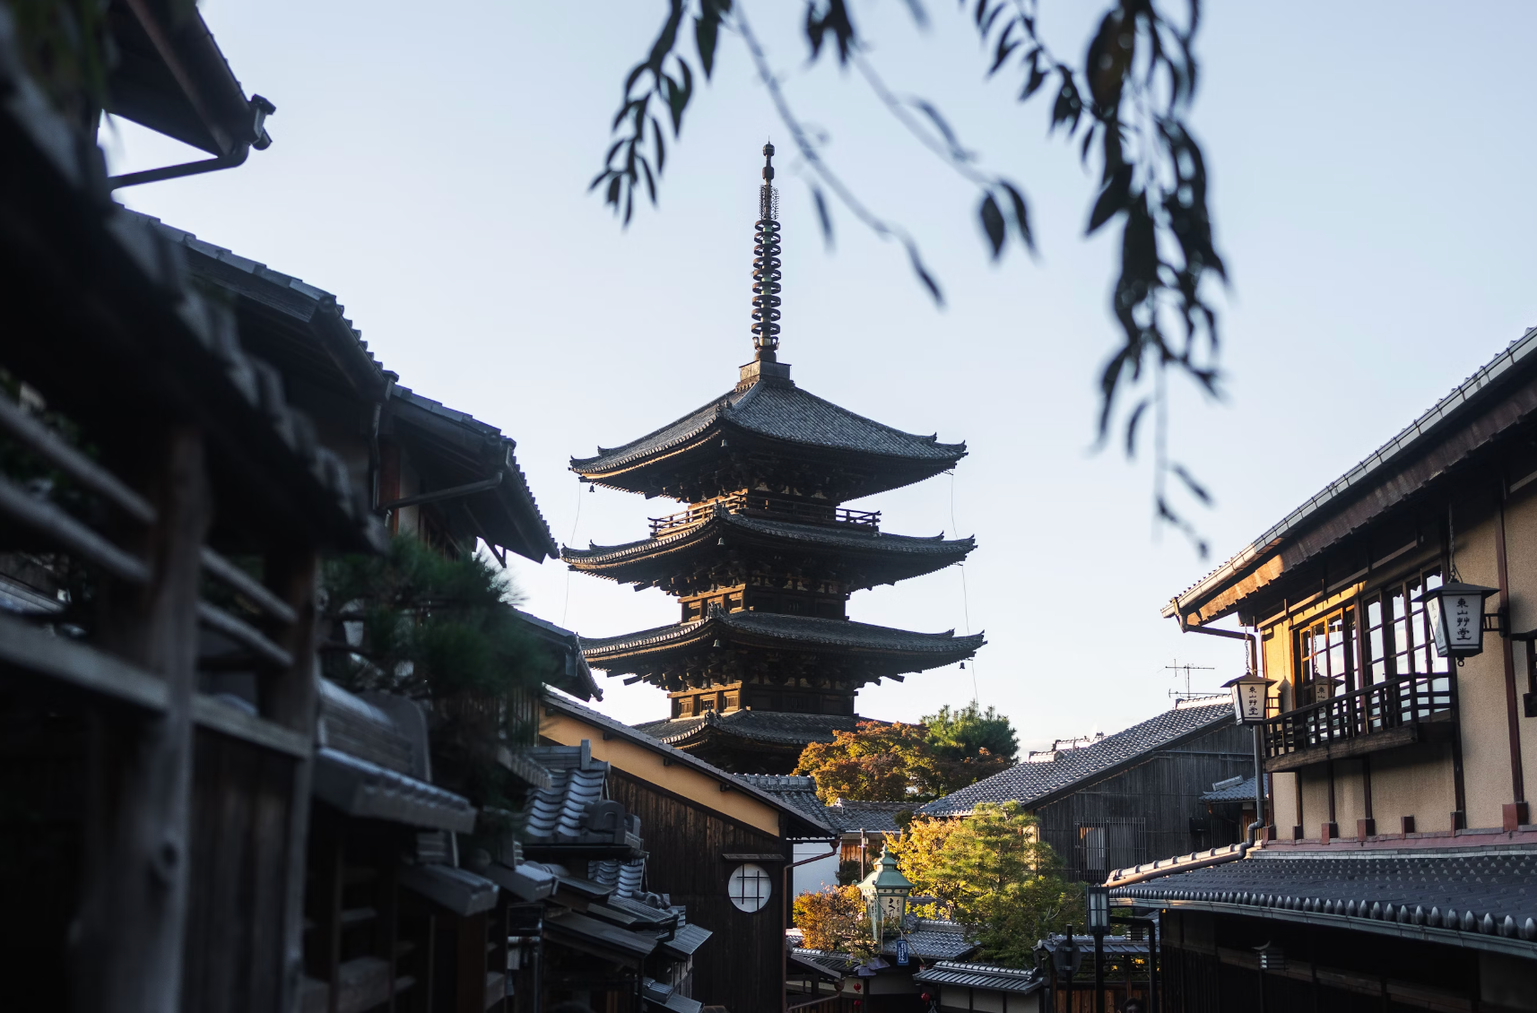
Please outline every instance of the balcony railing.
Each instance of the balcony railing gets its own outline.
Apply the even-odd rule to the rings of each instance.
[[[1455,683],[1449,674],[1414,674],[1373,685],[1298,708],[1267,720],[1262,728],[1267,770],[1276,771],[1292,770],[1313,763],[1359,755],[1417,742],[1440,740],[1449,737],[1456,719],[1457,705]]]
[[[717,509],[747,515],[820,524],[847,526],[874,532],[878,530],[880,511],[859,511],[803,500],[756,493],[737,493],[708,503],[695,505],[684,511],[650,520],[651,536],[656,537],[701,524],[713,516]]]

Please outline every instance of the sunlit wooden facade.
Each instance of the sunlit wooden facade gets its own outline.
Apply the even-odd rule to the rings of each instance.
[[[1190,630],[1232,618],[1258,635],[1263,674],[1275,682],[1262,732],[1264,762],[1273,786],[1273,820],[1256,847],[1122,870],[1111,877],[1121,902],[1165,908],[1164,954],[1170,1010],[1218,1010],[1263,1002],[1267,1008],[1537,1010],[1537,835],[1527,793],[1537,771],[1537,357],[1534,328],[1389,442],[1193,587],[1175,597],[1163,613]],[[1461,661],[1442,657],[1421,595],[1454,579],[1495,589],[1473,622],[1482,624],[1482,651]]]

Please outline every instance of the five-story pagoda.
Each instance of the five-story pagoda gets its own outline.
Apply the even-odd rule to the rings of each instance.
[[[846,509],[842,503],[927,479],[954,466],[965,453],[965,444],[946,444],[881,425],[808,393],[791,381],[789,365],[777,360],[779,322],[779,228],[771,144],[766,146],[753,275],[754,360],[741,368],[736,388],[684,417],[631,443],[570,464],[589,483],[686,502],[687,510],[651,521],[651,538],[626,544],[563,551],[571,568],[642,588],[655,586],[681,599],[679,624],[583,643],[591,665],[666,689],[671,699],[671,717],[639,727],[730,771],[787,773],[809,741],[831,741],[833,730],[855,726],[854,695],[862,685],[964,661],[983,644],[983,637],[917,633],[849,621],[845,609],[851,592],[924,574],[965,559],[975,540],[897,536],[880,531],[878,513]]]

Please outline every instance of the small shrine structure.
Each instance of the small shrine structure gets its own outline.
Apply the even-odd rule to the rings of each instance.
[[[650,537],[627,544],[563,550],[572,569],[643,588],[656,587],[680,599],[679,623],[605,639],[583,639],[590,665],[665,689],[672,703],[669,718],[639,727],[655,737],[736,773],[789,773],[805,745],[857,724],[854,697],[860,686],[965,661],[983,645],[984,637],[907,631],[849,621],[845,605],[854,591],[919,576],[962,561],[975,546],[974,538],[912,537],[882,532],[879,512],[845,508],[842,504],[924,480],[952,468],[967,453],[964,443],[949,444],[882,425],[808,393],[791,379],[789,364],[779,361],[780,237],[771,145],[766,145],[753,274],[753,360],[742,367],[733,390],[640,439],[571,463],[572,470],[590,484],[682,501],[687,509],[651,520]]]

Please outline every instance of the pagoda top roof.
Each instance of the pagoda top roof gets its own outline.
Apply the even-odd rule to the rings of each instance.
[[[721,511],[701,524],[678,529],[659,536],[611,546],[590,545],[588,549],[563,548],[562,557],[585,568],[622,564],[683,543],[714,537],[726,531],[762,536],[815,549],[879,553],[899,556],[939,557],[947,562],[953,557],[963,557],[975,547],[975,538],[946,539],[941,535],[928,537],[895,535],[864,527],[784,521]]]
[[[669,424],[623,446],[611,449],[599,447],[597,456],[571,460],[571,469],[591,481],[629,490],[636,484],[620,476],[698,447],[718,445],[714,437],[732,432],[786,445],[785,450],[800,449],[887,460],[909,466],[901,476],[863,491],[861,495],[904,485],[952,467],[966,452],[965,443],[941,444],[936,435],[924,436],[901,431],[864,417],[805,391],[788,379],[788,367],[782,365],[779,372],[733,390]],[[920,474],[910,476],[911,465],[920,465]]]
[[[931,634],[895,629],[839,619],[750,611],[726,612],[715,610],[705,619],[601,639],[583,639],[584,650],[589,662],[603,668],[605,660],[681,646],[726,632],[735,639],[800,650],[835,649],[902,655],[932,655],[946,660],[928,660],[924,667],[947,663],[950,658],[970,656],[986,642],[983,634],[956,637],[954,630]]]

